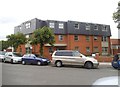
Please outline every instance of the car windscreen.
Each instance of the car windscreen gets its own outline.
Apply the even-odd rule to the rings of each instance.
[[[0,51],[0,55],[5,55],[6,52]]]
[[[19,53],[14,53],[12,54],[16,57],[21,57],[23,56]]]

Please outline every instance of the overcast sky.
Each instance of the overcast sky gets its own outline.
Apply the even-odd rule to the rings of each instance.
[[[14,27],[21,24],[23,22],[31,19],[36,18],[43,20],[55,20],[66,21],[70,20],[82,22],[87,22],[94,23],[105,24],[110,25],[112,34],[112,37],[110,38],[116,38],[118,37],[118,33],[117,28],[116,29],[117,24],[115,24],[112,18],[112,14],[116,11],[117,5],[119,0],[1,0],[0,3],[0,40],[5,39],[6,35],[9,35],[14,33]]]

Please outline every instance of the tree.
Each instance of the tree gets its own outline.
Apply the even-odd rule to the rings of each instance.
[[[118,23],[119,21],[120,23],[120,2],[118,2],[118,4],[117,11],[113,13],[113,20]]]
[[[9,45],[8,41],[1,40],[0,43],[0,50],[3,51],[5,50],[3,49],[7,49],[9,46]]]
[[[22,33],[18,33],[16,34],[12,34],[5,37],[9,40],[7,40],[9,44],[9,46],[14,47],[14,51],[16,51],[17,47],[22,44],[25,44],[27,40],[24,34]]]
[[[53,33],[52,29],[51,29],[48,27],[44,26],[44,27],[38,29],[34,31],[33,36],[31,40],[31,44],[39,44],[40,46],[40,53],[42,57],[43,55],[43,48],[44,44],[48,44],[47,43],[51,45],[52,47],[53,45],[53,44],[55,41],[54,37],[54,33]]]

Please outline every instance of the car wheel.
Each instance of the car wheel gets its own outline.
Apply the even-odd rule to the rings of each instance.
[[[11,59],[11,64],[13,64],[13,59]]]
[[[93,64],[90,62],[86,62],[84,66],[84,67],[88,69],[92,69],[93,68]]]
[[[118,69],[118,67],[113,66],[114,69]]]
[[[3,59],[3,62],[6,63],[5,59]]]
[[[27,63],[24,61],[22,61],[22,64],[25,65]]]
[[[62,62],[60,61],[58,61],[54,64],[58,67],[61,67],[62,66]]]
[[[37,61],[37,65],[39,65],[40,67],[41,63],[40,61],[39,61]]]
[[[2,59],[2,62],[4,62],[4,59]]]

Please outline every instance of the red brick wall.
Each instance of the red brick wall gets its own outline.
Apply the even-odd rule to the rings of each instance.
[[[74,35],[63,35],[63,40],[61,41],[59,41],[59,35],[55,35],[55,44],[67,44],[67,46],[65,47],[60,47],[58,48],[63,48],[67,50],[74,50],[76,45],[77,46],[79,47],[79,51],[84,54],[87,55],[92,55],[90,54],[94,52],[94,49],[93,49],[95,46],[98,47],[98,51],[101,55],[102,51],[101,42],[102,37],[100,36],[98,36],[98,40],[96,41],[94,41],[94,36],[90,36],[89,35],[90,39],[89,41],[86,41],[86,35],[79,35],[79,40],[77,41],[74,40]],[[51,59],[51,53],[50,55],[49,50],[50,46],[45,46],[44,49],[44,55],[43,53],[44,57],[46,57],[50,59]],[[32,53],[39,54],[40,46],[38,45],[33,45],[32,48]],[[20,52],[20,48],[22,48],[22,54],[25,54],[26,52],[25,45],[22,45],[18,47],[17,51]],[[86,51],[86,47],[90,47],[90,53],[87,53]],[[53,50],[54,51],[59,47],[54,47]],[[109,53],[110,51],[110,47],[111,47],[109,43]],[[108,38],[109,42],[110,44],[110,38]]]

